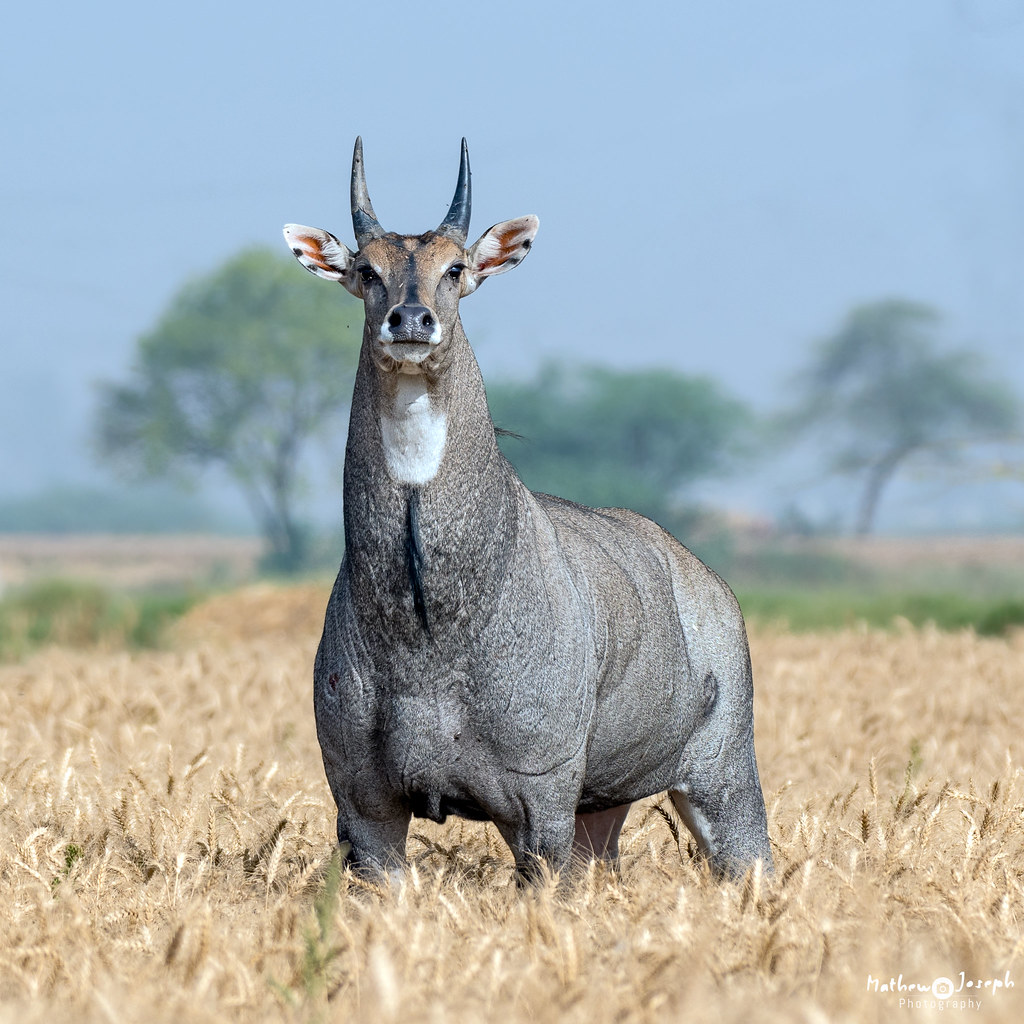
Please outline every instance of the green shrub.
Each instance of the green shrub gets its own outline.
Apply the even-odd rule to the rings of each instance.
[[[954,593],[934,593],[868,592],[849,589],[753,589],[737,591],[745,615],[753,622],[784,622],[788,628],[798,631],[851,627],[861,622],[875,628],[890,628],[896,619],[905,619],[917,627],[931,622],[940,629],[955,630],[970,628],[983,635],[1001,635],[1014,626],[1024,626],[1024,601],[1002,597],[986,599]]]
[[[168,625],[183,614],[195,601],[198,595],[186,592],[146,592],[135,594],[114,592],[95,584],[63,580],[44,580],[15,590],[0,599],[0,657],[7,659],[21,656],[38,647],[50,644],[79,648],[102,647],[158,647]]]
[[[1007,633],[1010,629],[1024,627],[1024,600],[1009,599],[997,602],[978,620],[977,631],[982,634],[989,635],[998,635]]]

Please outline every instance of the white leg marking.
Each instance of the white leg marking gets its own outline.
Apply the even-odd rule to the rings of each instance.
[[[709,821],[703,812],[690,801],[686,787],[682,787],[670,791],[669,795],[677,811],[703,854],[710,857],[717,851],[717,844]]]
[[[397,392],[392,413],[381,415],[381,431],[386,463],[389,473],[397,482],[418,485],[428,483],[436,474],[443,456],[447,432],[447,418],[445,413],[437,411],[432,407],[423,374],[399,374],[397,380]]]

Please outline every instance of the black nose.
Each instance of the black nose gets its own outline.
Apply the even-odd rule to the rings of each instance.
[[[393,307],[386,319],[390,330],[391,341],[410,341],[429,342],[434,334],[436,320],[432,311],[425,306],[414,304],[403,304]]]

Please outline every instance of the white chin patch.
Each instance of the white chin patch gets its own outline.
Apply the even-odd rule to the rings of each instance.
[[[397,392],[392,412],[381,415],[381,431],[386,463],[389,474],[399,483],[422,485],[428,483],[436,474],[443,456],[447,432],[447,418],[445,413],[437,411],[432,407],[423,374],[400,374],[397,379]]]
[[[401,343],[393,343],[382,346],[384,355],[394,360],[397,365],[398,372],[422,374],[423,370],[420,366],[431,354],[433,349],[423,344]]]

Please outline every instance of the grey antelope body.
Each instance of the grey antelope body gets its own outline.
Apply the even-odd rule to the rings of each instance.
[[[351,844],[350,858],[357,868],[385,870],[402,862],[411,815],[442,821],[449,814],[493,821],[512,850],[520,873],[529,875],[540,857],[559,867],[573,854],[616,858],[619,833],[631,801],[667,790],[699,846],[719,870],[736,871],[758,859],[772,865],[754,751],[750,662],[742,616],[727,585],[670,535],[638,514],[620,509],[591,509],[528,490],[498,449],[480,372],[458,316],[458,302],[487,276],[507,271],[527,254],[539,224],[532,215],[497,224],[467,249],[470,191],[465,140],[458,188],[448,216],[437,230],[409,237],[383,231],[369,203],[358,139],[353,162],[352,207],[358,251],[352,252],[326,231],[288,224],[284,236],[301,264],[319,276],[341,283],[365,302],[365,330],[352,404],[344,477],[345,553],[329,604],[315,667],[314,704],[326,775],[338,807],[337,839]]]

